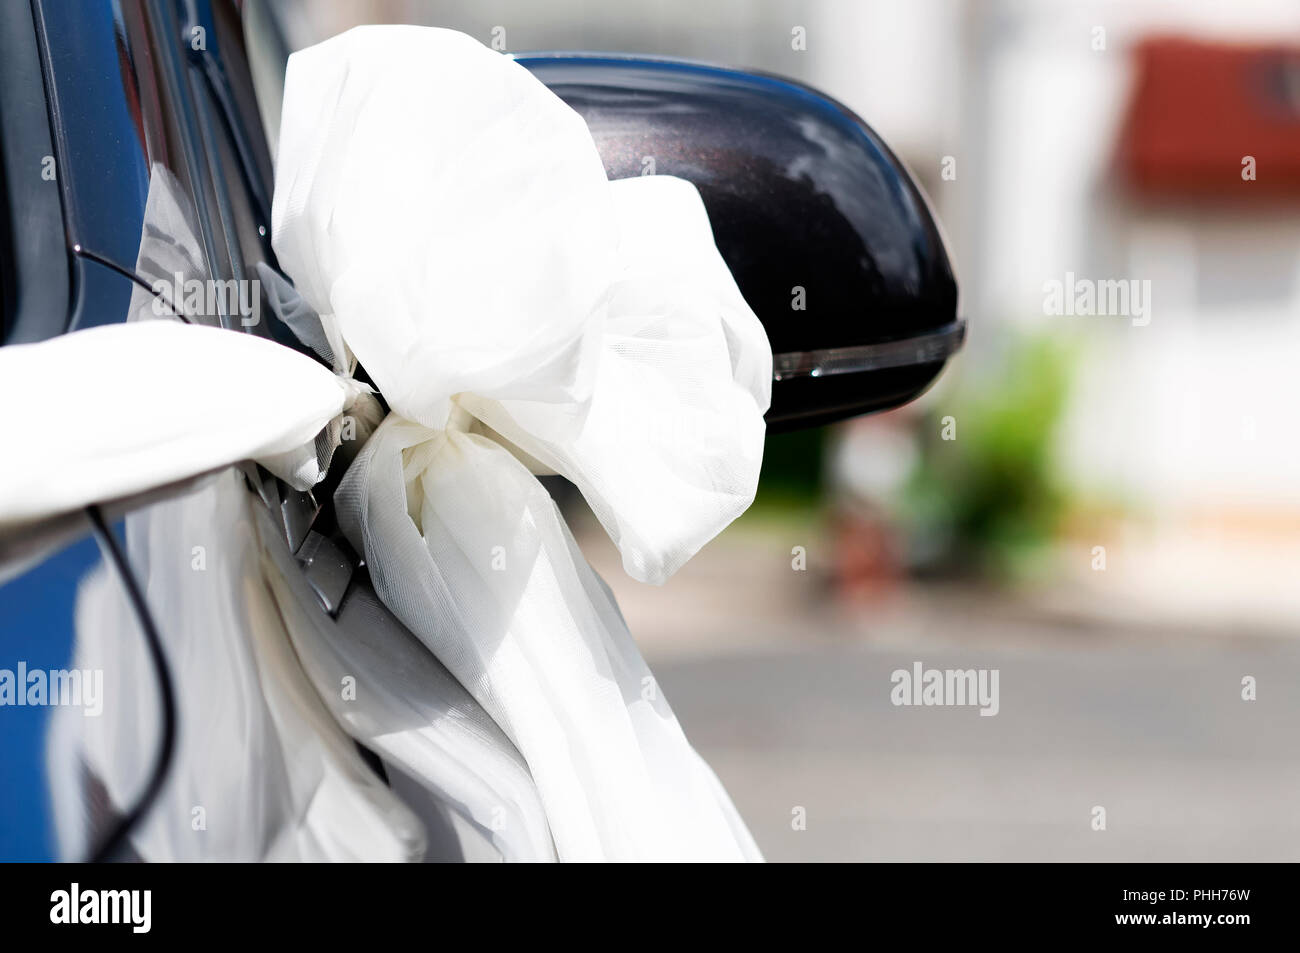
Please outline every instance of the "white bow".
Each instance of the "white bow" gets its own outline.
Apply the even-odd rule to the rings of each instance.
[[[687,742],[602,583],[584,561],[553,503],[526,465],[557,471],[579,487],[637,579],[661,583],[751,503],[760,465],[772,367],[767,339],[714,246],[705,210],[693,185],[667,176],[608,182],[585,123],[521,66],[454,31],[408,27],[364,27],[293,55],[287,73],[273,214],[275,252],[305,298],[340,335],[393,410],[364,448],[335,496],[341,525],[365,558],[378,594],[499,723],[530,764],[561,859],[746,859],[758,854],[724,791]]]

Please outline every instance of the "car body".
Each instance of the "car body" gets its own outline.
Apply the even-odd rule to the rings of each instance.
[[[266,5],[225,0],[87,0],[74,6],[48,0],[0,4],[0,148],[5,218],[0,224],[0,346],[34,342],[127,318],[142,307],[180,308],[168,290],[190,280],[244,285],[277,264],[270,233],[273,164],[254,77],[282,72],[285,53]],[[586,117],[611,177],[641,173],[641,152],[607,130],[635,122],[668,171],[696,182],[715,222],[719,246],[759,316],[785,310],[789,284],[805,284],[821,303],[816,326],[782,317],[768,324],[788,379],[773,423],[801,427],[899,404],[925,389],[960,341],[955,282],[934,222],[912,180],[862,121],[812,92],[774,79],[684,64],[548,54],[520,60]],[[30,668],[62,668],[74,652],[78,587],[101,556],[89,515],[73,512],[21,538],[0,539],[0,647]],[[298,492],[254,463],[237,468],[310,592],[322,625],[403,628],[375,596],[363,564],[339,531],[330,498],[341,475],[339,461],[313,493]],[[44,710],[8,711],[0,783],[12,793],[0,846],[5,859],[42,859],[53,853],[46,796]],[[187,319],[263,336],[311,355],[270,306],[255,321],[219,299],[215,307],[192,310]],[[92,773],[80,779],[94,837],[113,827],[125,805],[110,803]],[[124,518],[194,489],[188,485],[102,505],[119,537]],[[427,812],[431,857],[452,859],[470,854],[464,838]],[[717,125],[724,116],[750,118],[749,137],[718,162],[708,136],[741,132]],[[257,50],[246,41],[245,20],[252,16],[273,33]],[[681,109],[656,109],[666,95],[691,104],[693,128],[680,126]],[[868,155],[867,179],[841,176]],[[850,150],[824,150],[825,136],[840,136]],[[381,760],[363,749],[368,764],[387,781]],[[822,125],[812,132],[797,121],[803,113]],[[7,465],[22,466],[21,448],[11,448]]]

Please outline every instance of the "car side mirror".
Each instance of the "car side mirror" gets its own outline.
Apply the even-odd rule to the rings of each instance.
[[[678,61],[600,54],[548,53],[515,57],[586,120],[611,180],[645,174],[673,174],[695,184],[709,213],[717,245],[747,301],[764,324],[774,352],[774,387],[767,419],[771,431],[800,428],[900,406],[924,391],[964,341],[965,325],[957,316],[957,287],[940,232],[919,188],[877,134],[848,109],[810,88],[772,76]]]

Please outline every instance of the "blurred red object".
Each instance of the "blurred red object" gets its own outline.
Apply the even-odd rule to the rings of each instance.
[[[834,565],[834,581],[836,596],[840,602],[851,604],[874,604],[888,599],[899,587],[904,575],[899,544],[895,530],[882,512],[841,507],[833,515]]]
[[[1232,45],[1178,38],[1147,38],[1135,48],[1136,81],[1123,123],[1114,159],[1125,182],[1132,190],[1149,197],[1200,198],[1300,195],[1300,46]],[[1255,180],[1242,179],[1246,156],[1254,157]]]

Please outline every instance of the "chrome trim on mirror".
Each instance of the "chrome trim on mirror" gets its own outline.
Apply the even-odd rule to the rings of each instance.
[[[773,378],[778,381],[798,377],[817,377],[937,363],[946,360],[960,349],[965,339],[966,325],[965,320],[957,320],[931,333],[899,340],[872,344],[773,354]]]

